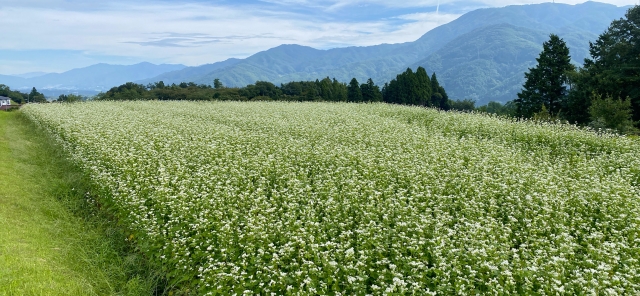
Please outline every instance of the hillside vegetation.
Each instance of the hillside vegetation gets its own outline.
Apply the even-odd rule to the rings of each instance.
[[[640,294],[640,144],[637,140],[587,131],[572,126],[508,120],[489,116],[381,104],[247,102],[121,102],[26,105],[25,115],[55,136],[99,188],[98,202],[131,231],[129,237],[152,262],[161,266],[176,290],[213,294],[411,294],[475,294],[485,292],[504,294]]]

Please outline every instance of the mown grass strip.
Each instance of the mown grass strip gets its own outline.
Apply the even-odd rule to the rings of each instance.
[[[90,188],[82,172],[66,160],[64,154],[50,139],[40,132],[18,112],[0,112],[0,295],[156,295],[158,276],[149,268],[141,257],[129,249],[123,235],[109,219],[100,214],[86,201]]]

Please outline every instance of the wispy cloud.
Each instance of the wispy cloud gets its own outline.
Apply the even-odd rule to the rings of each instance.
[[[124,1],[36,0],[3,0],[0,4],[0,50],[35,51],[49,50],[90,52],[95,56],[123,57],[123,60],[146,61],[161,63],[180,63],[195,65],[223,60],[232,57],[242,58],[254,53],[285,43],[294,43],[324,49],[339,46],[361,46],[385,43],[397,43],[415,40],[432,28],[452,21],[471,8],[541,2],[522,0],[477,0],[473,1],[449,0],[411,0],[399,1],[377,0],[259,0],[181,1],[149,0]],[[636,1],[608,1],[616,5],[632,4]],[[440,13],[436,13],[436,5],[440,2]],[[581,1],[562,1],[568,3],[576,3]],[[65,69],[46,69],[60,71]]]
[[[250,35],[239,35],[217,36],[199,33],[182,33],[169,32],[165,33],[153,34],[159,36],[152,37],[142,41],[126,41],[122,43],[136,44],[144,46],[167,47],[200,47],[212,44],[227,43],[231,44],[238,41],[242,41],[254,39],[276,39],[279,41],[285,41],[286,38],[274,36],[273,34],[256,35],[258,34]]]
[[[136,44],[144,46],[167,47],[189,47],[194,46],[193,39],[189,38],[166,38],[162,39],[148,41],[143,41],[133,42],[135,41],[122,42],[125,43]],[[212,40],[209,40],[208,43],[212,43]]]

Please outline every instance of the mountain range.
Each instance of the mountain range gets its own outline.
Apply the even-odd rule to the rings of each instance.
[[[564,39],[570,48],[573,62],[579,66],[589,55],[589,41],[594,41],[608,27],[612,20],[621,18],[629,7],[621,7],[595,2],[588,2],[576,5],[550,3],[481,9],[470,12],[449,23],[433,29],[414,42],[363,47],[351,47],[322,50],[296,45],[284,45],[261,52],[242,60],[230,60],[222,62],[216,70],[216,64],[187,68],[142,81],[147,82],[162,80],[166,83],[178,83],[186,76],[186,72],[199,74],[187,76],[191,82],[210,84],[217,77],[227,86],[243,86],[259,80],[269,81],[277,84],[291,81],[320,79],[330,77],[346,82],[355,76],[361,83],[371,77],[377,84],[383,84],[408,68],[425,67],[429,73],[435,72],[452,99],[475,99],[479,105],[493,100],[504,102],[515,98],[524,81],[524,73],[536,63],[535,59],[542,49],[542,44],[552,32]]]
[[[623,17],[628,8],[595,2],[586,2],[576,5],[550,3],[479,9],[465,14],[453,21],[431,30],[415,41],[398,44],[386,44],[363,47],[351,47],[322,50],[292,44],[279,46],[253,55],[245,59],[235,59],[194,67],[186,67],[182,65],[154,65],[146,63],[130,66],[114,66],[102,64],[58,74],[48,74],[27,79],[16,77],[0,76],[0,83],[15,87],[14,83],[44,87],[105,89],[129,81],[146,84],[162,80],[166,84],[185,82],[194,82],[200,84],[212,84],[217,77],[226,86],[244,86],[260,80],[278,84],[292,81],[313,80],[331,77],[347,83],[353,76],[362,82],[371,77],[377,84],[383,84],[408,68],[425,67],[429,73],[436,72],[439,81],[446,89],[451,99],[474,99],[479,105],[492,101],[504,102],[514,99],[524,81],[524,73],[536,64],[535,59],[542,49],[542,44],[552,32],[564,39],[570,49],[573,63],[580,65],[589,55],[589,41],[595,41],[613,20]]]

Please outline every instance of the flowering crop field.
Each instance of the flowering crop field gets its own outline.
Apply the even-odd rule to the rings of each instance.
[[[98,201],[132,232],[129,238],[178,285],[200,294],[327,295],[407,294],[424,295],[474,294],[607,295],[640,294],[640,144],[636,139],[592,133],[572,126],[515,121],[488,116],[382,104],[235,102],[94,102],[77,104],[31,104],[22,108],[27,116],[58,139],[95,182]]]

